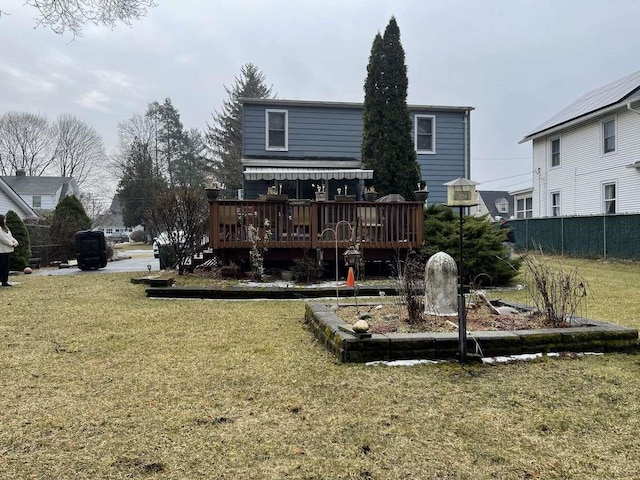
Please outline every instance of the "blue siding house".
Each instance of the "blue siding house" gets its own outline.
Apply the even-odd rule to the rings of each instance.
[[[270,190],[298,199],[312,199],[318,189],[325,191],[330,199],[338,195],[354,195],[361,200],[365,185],[371,183],[375,172],[363,168],[361,156],[362,128],[362,104],[358,103],[261,99],[243,99],[243,139],[244,199],[255,199]],[[408,105],[413,127],[413,136],[422,178],[428,187],[430,203],[443,203],[447,200],[445,182],[461,177],[469,178],[470,166],[470,113],[474,107],[454,106]]]

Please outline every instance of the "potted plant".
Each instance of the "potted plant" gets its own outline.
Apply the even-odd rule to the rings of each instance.
[[[365,188],[364,197],[365,201],[374,202],[377,198],[377,193],[374,186],[370,186]]]
[[[204,189],[208,200],[217,200],[219,197],[220,192],[220,188],[214,187],[205,187]]]
[[[312,184],[312,188],[313,187],[316,189],[315,194],[316,201],[327,201],[327,193],[325,190],[325,185],[317,184]]]
[[[418,188],[414,193],[415,200],[419,202],[425,203],[428,197],[429,193],[425,182],[419,182],[417,186],[418,186]]]

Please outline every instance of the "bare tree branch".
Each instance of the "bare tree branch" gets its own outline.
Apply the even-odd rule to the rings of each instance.
[[[20,169],[24,169],[27,175],[36,176],[42,175],[51,164],[53,160],[52,147],[52,131],[46,117],[39,115],[22,112],[9,112],[0,117],[0,169],[3,175],[13,175]]]
[[[155,0],[26,0],[25,4],[37,8],[41,16],[36,18],[37,26],[47,27],[57,34],[63,34],[68,30],[75,36],[82,36],[82,29],[85,24],[103,25],[114,28],[118,21],[130,26],[132,22],[146,16],[148,10],[156,5]]]

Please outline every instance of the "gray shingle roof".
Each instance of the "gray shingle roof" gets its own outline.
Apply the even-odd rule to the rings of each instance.
[[[25,194],[29,195],[34,194],[54,194],[62,187],[64,187],[61,193],[63,197],[66,193],[65,189],[73,181],[72,177],[57,177],[29,176],[2,176],[1,178],[15,191],[19,194]]]
[[[635,92],[640,86],[640,71],[638,71],[591,91],[580,97],[576,100],[537,127],[522,140],[525,141],[536,134],[580,117],[615,104],[621,101]]]

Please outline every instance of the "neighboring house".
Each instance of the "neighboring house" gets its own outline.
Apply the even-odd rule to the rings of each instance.
[[[523,138],[520,143],[533,141],[533,186],[531,191],[532,217],[563,216],[627,213],[640,213],[640,118],[640,71],[585,94],[552,117]],[[526,203],[527,192],[520,191],[515,202],[522,200]]]
[[[243,187],[245,199],[256,199],[270,187],[290,198],[310,199],[319,186],[327,191],[330,200],[339,192],[355,195],[360,200],[365,182],[370,183],[375,172],[363,168],[361,153],[363,123],[362,119],[363,107],[361,103],[352,103],[266,99],[243,99],[243,162],[244,172]],[[414,142],[422,178],[430,191],[429,202],[442,203],[446,202],[446,182],[459,177],[469,178],[470,166],[470,113],[474,107],[409,105]]]
[[[6,215],[6,213],[10,210],[14,211],[21,219],[32,218],[38,217],[38,213],[19,195],[12,189],[7,182],[0,176],[0,214]]]
[[[73,195],[80,199],[80,191],[76,182],[72,177],[60,177],[30,176],[26,175],[24,170],[18,170],[15,176],[0,176],[31,208],[40,213],[46,212],[54,210],[60,200],[66,196]]]
[[[135,228],[127,227],[124,224],[121,205],[119,199],[119,195],[115,194],[112,200],[112,202],[107,212],[96,219],[94,230],[99,230],[103,231],[107,239],[112,238],[123,239],[135,230],[141,230],[144,228],[140,225],[136,226]]]
[[[476,193],[478,205],[476,207],[472,207],[472,214],[477,217],[481,217],[488,214],[491,221],[495,221],[496,217],[503,217],[509,220],[514,214],[514,197],[506,191],[477,191]]]
[[[519,219],[524,218],[533,218],[533,189],[531,187],[515,191],[508,192],[513,199],[513,209],[515,218]]]

